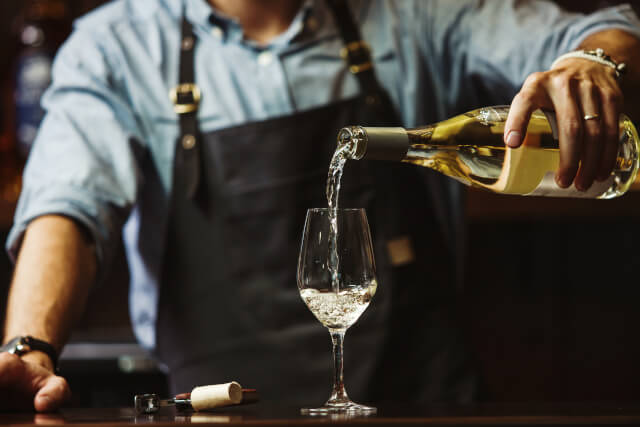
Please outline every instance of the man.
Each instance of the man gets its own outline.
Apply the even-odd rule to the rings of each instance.
[[[169,367],[174,391],[230,379],[259,388],[264,398],[311,403],[323,398],[330,373],[326,333],[298,299],[295,283],[295,259],[305,208],[323,204],[322,185],[337,128],[349,124],[381,124],[399,121],[406,127],[432,122],[481,105],[513,101],[504,142],[515,147],[521,143],[530,113],[539,107],[557,111],[562,159],[556,178],[558,185],[584,189],[609,174],[615,161],[618,114],[638,112],[635,96],[622,97],[639,89],[640,67],[637,19],[626,6],[585,17],[567,14],[545,2],[350,1],[346,11],[340,1],[120,0],[81,20],[57,58],[52,86],[44,102],[48,111],[25,174],[25,186],[7,248],[18,257],[8,305],[5,340],[26,335],[38,338],[39,348],[19,357],[0,353],[0,382],[20,400],[9,405],[32,403],[37,411],[54,410],[70,393],[65,380],[53,374],[55,354],[61,349],[91,287],[109,267],[113,242],[123,226],[132,279],[132,317],[138,339]],[[355,398],[366,400],[469,401],[474,395],[474,380],[451,318],[453,300],[450,283],[455,224],[451,222],[449,189],[434,175],[411,168],[355,162],[344,180],[342,205],[366,207],[374,233],[380,291],[348,339],[347,381]],[[548,70],[554,59],[569,51],[602,49],[612,58],[605,64],[593,60],[594,53],[564,59]],[[626,62],[627,73],[619,80],[614,67]],[[372,46],[373,63],[358,38]],[[347,45],[347,63],[338,54]],[[351,9],[357,25],[347,17]]]

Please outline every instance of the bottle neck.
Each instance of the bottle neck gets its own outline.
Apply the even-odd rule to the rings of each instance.
[[[419,144],[425,144],[430,143],[432,138],[435,127],[432,125],[422,127],[409,129],[406,131],[408,136],[410,145]]]
[[[358,158],[370,160],[379,160],[400,161],[405,158],[410,144],[410,140],[409,135],[406,129],[399,127],[360,127],[359,132],[361,135],[357,142],[356,154],[362,153]]]

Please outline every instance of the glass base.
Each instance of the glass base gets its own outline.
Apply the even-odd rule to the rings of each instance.
[[[303,415],[318,416],[340,414],[344,414],[349,417],[354,416],[366,416],[376,414],[377,408],[355,403],[351,401],[346,402],[336,403],[328,403],[321,407],[313,408],[302,408],[300,412]]]

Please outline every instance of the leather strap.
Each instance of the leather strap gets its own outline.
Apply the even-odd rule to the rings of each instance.
[[[200,139],[197,118],[200,96],[199,89],[195,82],[194,55],[197,39],[191,25],[183,14],[181,26],[181,37],[179,79],[176,94],[173,98],[174,105],[179,116],[180,128],[180,137],[176,147],[175,174],[179,169],[187,181],[185,189],[187,197],[193,198],[196,193],[200,177]]]
[[[361,88],[367,95],[376,96],[379,91],[379,86],[373,66],[373,60],[368,46],[363,40],[359,28],[347,3],[345,0],[326,0],[327,3],[332,13],[345,47],[347,53],[345,58],[350,67],[356,66],[369,63],[371,67],[365,67],[362,71],[356,72],[352,71],[358,80]],[[381,102],[378,99],[374,101]]]
[[[12,338],[6,345],[0,347],[0,351],[7,352],[21,356],[31,351],[40,351],[48,355],[52,362],[55,370],[57,370],[58,354],[52,345],[45,341],[29,336],[20,336]]]

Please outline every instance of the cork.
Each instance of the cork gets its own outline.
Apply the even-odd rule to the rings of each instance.
[[[203,386],[194,388],[191,393],[191,405],[195,411],[197,411],[241,403],[243,395],[241,386],[236,382],[231,382],[229,383]]]

